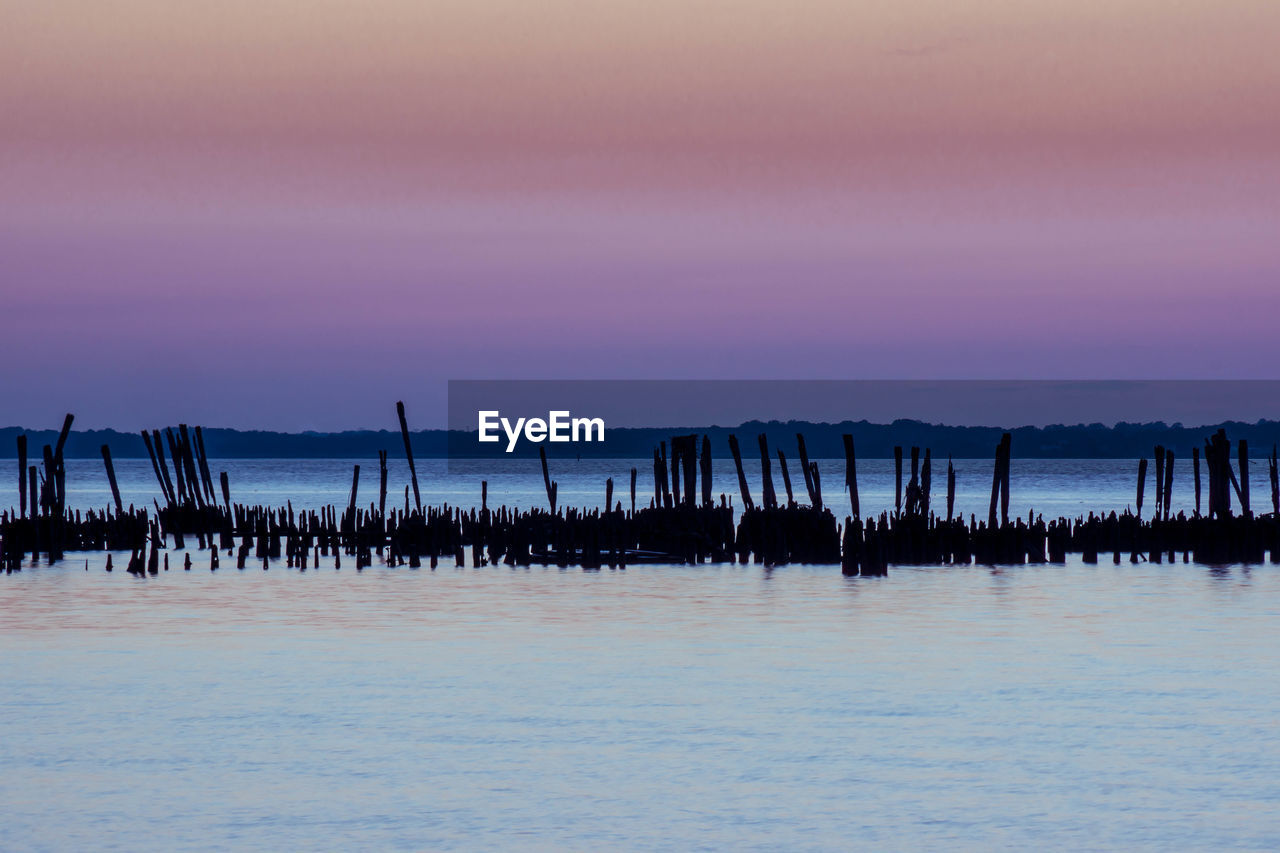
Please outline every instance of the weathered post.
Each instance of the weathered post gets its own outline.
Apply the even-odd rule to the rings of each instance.
[[[1195,506],[1194,511],[1195,516],[1199,517],[1201,513],[1201,484],[1200,461],[1200,452],[1198,447],[1193,447],[1193,473],[1194,495]]]
[[[846,465],[845,484],[850,496],[852,516],[855,519],[860,519],[860,512],[856,470],[856,461],[854,441],[851,434],[842,435]]]
[[[704,435],[702,441],[702,451],[700,459],[701,479],[701,494],[703,506],[712,506],[712,466],[711,443],[708,435]]]
[[[768,451],[766,434],[762,433],[758,435],[758,440],[761,457],[763,505],[767,509],[777,508],[776,494],[771,477],[771,461]]]
[[[1158,518],[1162,515],[1163,499],[1164,475],[1165,456],[1164,458],[1164,448],[1160,445],[1156,445],[1154,449],[1154,455],[1156,472],[1155,481],[1155,495],[1156,517]]]
[[[894,450],[895,472],[895,511],[901,512],[903,488],[902,482],[903,474],[903,450],[901,446],[895,446]]]
[[[355,520],[355,513],[357,498],[360,469],[360,465],[356,464],[353,469],[353,476],[351,490],[348,505],[348,509],[353,525]]]
[[[1001,504],[1001,515],[1002,525],[1007,525],[1009,517],[1008,511],[1010,499],[1011,459],[1011,433],[1005,432],[1001,438],[1002,452],[1002,481]]]
[[[947,479],[947,497],[946,501],[947,511],[947,520],[950,521],[953,517],[955,494],[956,479],[953,464],[951,458],[948,458]]]
[[[541,465],[546,492],[550,507],[551,514],[555,515],[556,511],[558,484],[550,480],[548,464],[546,457],[545,448],[540,446],[539,449]]]
[[[728,439],[732,457],[733,457],[738,478],[743,505],[745,510],[749,510],[753,508],[753,503],[751,499],[742,463],[739,445],[735,435],[731,434]]]
[[[1141,520],[1144,496],[1145,482],[1148,466],[1148,460],[1144,457],[1139,460],[1136,491],[1136,514]]]
[[[406,417],[403,401],[397,401],[397,412],[400,425],[405,452],[410,471],[416,509],[420,514],[422,509],[419,486]]]
[[[778,458],[779,464],[784,483],[788,507],[795,505],[791,481],[785,455],[780,448],[776,451]]]
[[[809,496],[811,506],[816,506],[817,500],[814,490],[814,485],[812,481],[811,468],[807,452],[807,448],[802,434],[797,432],[796,436],[798,448],[798,455],[806,487],[806,492]]]
[[[1241,439],[1237,442],[1240,473],[1239,474],[1239,492],[1242,514],[1246,517],[1251,517],[1250,486],[1248,458],[1249,459],[1247,440]]]
[[[116,476],[108,444],[101,445],[101,451],[109,483],[116,508],[117,516],[122,515],[123,511],[122,501],[118,487]]]
[[[388,468],[387,464],[388,456],[388,452],[384,449],[378,450],[380,470],[379,501],[379,517],[385,517],[385,509],[387,493],[388,479]]]

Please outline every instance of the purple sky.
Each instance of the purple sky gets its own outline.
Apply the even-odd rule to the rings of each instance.
[[[1237,0],[1154,6],[1142,0],[1031,4],[915,0],[867,10],[819,0],[783,7],[620,3],[603,10],[552,0],[532,16],[519,3],[378,3],[358,16],[342,4],[321,4],[302,21],[284,0],[181,9],[147,0],[111,12],[58,1],[26,8],[0,28],[0,403],[0,425],[53,426],[70,410],[84,427],[135,428],[180,420],[217,426],[311,429],[394,426],[394,400],[404,398],[422,426],[442,425],[448,378],[1274,378],[1280,376],[1280,110],[1280,60],[1273,43],[1280,7]]]

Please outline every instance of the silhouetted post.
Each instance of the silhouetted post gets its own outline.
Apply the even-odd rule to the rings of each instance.
[[[637,468],[633,467],[631,468],[630,485],[630,496],[631,512],[634,517],[636,507],[636,495],[637,473]]]
[[[947,497],[946,501],[947,511],[947,520],[950,521],[953,516],[956,480],[954,468],[951,458],[948,458],[947,479]]]
[[[1273,510],[1277,520],[1280,520],[1280,463],[1280,459],[1278,459],[1276,446],[1273,443],[1273,451],[1270,459],[1269,469]]]
[[[229,515],[231,512],[231,507],[229,487],[229,480],[227,472],[224,471],[220,473],[220,484],[225,506]]]
[[[682,463],[681,456],[682,448],[678,437],[673,437],[671,441],[670,472],[670,478],[672,501],[673,505],[679,506],[681,502],[681,467]]]
[[[928,520],[930,508],[930,497],[932,476],[931,473],[931,450],[926,448],[924,454],[923,465],[921,473],[921,494],[922,502],[921,513]]]
[[[1005,432],[1002,437],[1001,443],[1002,449],[1002,481],[1001,504],[1001,517],[1002,525],[1007,525],[1009,518],[1008,510],[1010,499],[1011,459],[1011,433]]]
[[[851,434],[842,435],[846,465],[845,484],[850,496],[852,516],[855,519],[860,519],[860,512],[856,470],[856,461],[854,441]]]
[[[67,413],[65,417],[54,452],[54,458],[59,459],[63,458],[64,447],[68,437],[74,418],[73,414]]]
[[[754,506],[750,496],[749,490],[742,463],[739,445],[735,435],[731,434],[728,440],[731,452],[735,465],[739,483],[741,496],[743,501],[744,510],[750,510]]]
[[[1249,457],[1247,440],[1241,439],[1237,442],[1240,473],[1239,478],[1239,492],[1242,514],[1247,517],[1251,517],[1250,487],[1248,459]]]
[[[356,464],[353,469],[353,476],[351,489],[348,506],[348,511],[351,516],[352,522],[354,525],[360,469],[360,465]]]
[[[696,435],[690,435],[682,438],[682,461],[684,473],[685,502],[688,507],[692,508],[697,506],[696,481],[699,467],[698,460],[698,444]]]
[[[162,486],[166,491],[171,505],[179,504],[179,494],[170,475],[164,452],[160,430],[153,430],[152,435],[158,467],[158,469],[162,475]],[[175,463],[175,470],[178,468]]]
[[[988,529],[995,529],[997,525],[999,500],[999,496],[1002,482],[1001,461],[1003,449],[1003,440],[997,446],[995,455],[988,521]]]
[[[778,457],[780,468],[784,483],[788,507],[795,505],[793,491],[785,456],[780,447],[776,452]]]
[[[702,450],[700,458],[701,480],[701,494],[703,506],[712,506],[712,466],[711,443],[708,435],[704,434],[702,442]]]
[[[19,478],[18,482],[20,503],[20,518],[26,517],[27,497],[27,438],[26,434],[19,434],[17,438],[18,470]],[[32,516],[36,515],[33,506]]]
[[[1157,444],[1154,449],[1154,455],[1156,472],[1155,483],[1155,497],[1156,517],[1158,518],[1162,515],[1163,499],[1164,475],[1164,466],[1165,462],[1164,453],[1164,448]]]
[[[379,514],[380,518],[385,518],[385,509],[388,481],[388,468],[387,464],[388,456],[388,452],[384,449],[378,450],[380,470],[379,473],[380,478],[379,493]]]
[[[104,462],[105,468],[118,516],[123,514],[123,508],[114,468],[108,444],[101,445],[101,452]]]
[[[765,508],[770,509],[777,507],[776,495],[771,476],[771,461],[768,451],[766,434],[760,433],[758,439],[761,458],[762,480],[762,499]]]
[[[555,515],[556,511],[558,484],[551,481],[549,474],[549,470],[544,447],[540,446],[539,449],[541,465],[547,497],[549,502],[551,515]]]
[[[1201,513],[1201,484],[1200,461],[1200,452],[1198,447],[1193,447],[1193,472],[1194,494],[1195,505],[1194,512],[1196,517],[1199,517]]]
[[[38,514],[39,503],[38,500],[38,468],[34,465],[28,466],[28,476],[31,518],[34,519]]]
[[[1138,469],[1136,492],[1136,514],[1141,520],[1144,496],[1145,482],[1148,466],[1148,461],[1145,457],[1140,459]]]
[[[809,496],[811,506],[815,508],[820,506],[821,500],[812,477],[812,467],[807,452],[807,448],[802,433],[796,433],[799,459],[806,485],[806,490]]]
[[[200,470],[201,478],[205,486],[206,496],[210,504],[216,503],[216,498],[204,443],[202,429],[199,425],[194,428],[195,440],[195,449],[198,455],[198,462]]]
[[[902,485],[903,471],[903,450],[901,446],[895,446],[894,450],[895,472],[895,511],[900,512],[902,508],[902,499],[903,489]],[[994,518],[994,502],[993,504],[993,520]]]
[[[1170,518],[1172,485],[1173,479],[1174,455],[1172,449],[1165,448],[1165,454],[1163,500],[1163,515],[1166,520]]]
[[[403,401],[397,401],[397,410],[407,462],[410,470],[416,510],[420,513],[422,509],[419,486],[406,417]]]
[[[612,496],[613,492],[613,482],[612,478],[606,478],[606,489],[605,512],[608,513],[612,512],[613,508]]]

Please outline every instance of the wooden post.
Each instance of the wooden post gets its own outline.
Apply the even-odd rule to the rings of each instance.
[[[422,509],[420,493],[407,422],[403,401],[397,401],[397,411],[406,457],[410,470],[416,510],[420,513]]]
[[[229,514],[232,512],[231,508],[228,473],[224,471],[220,473],[220,484],[225,506]]]
[[[902,496],[903,490],[902,486],[903,470],[903,450],[901,446],[895,446],[894,450],[895,470],[895,512],[901,512],[902,506]],[[997,469],[998,467],[998,457],[997,455]]]
[[[118,516],[123,514],[123,508],[114,468],[108,444],[101,445],[101,451],[108,479]]]
[[[671,493],[674,505],[678,507],[681,503],[681,481],[682,447],[678,437],[673,436],[671,442],[670,473]]]
[[[946,503],[947,509],[947,517],[948,521],[952,520],[954,507],[956,481],[954,468],[951,458],[948,458],[947,481],[947,499]]]
[[[1136,514],[1140,520],[1142,512],[1146,477],[1148,465],[1148,461],[1145,457],[1140,460],[1138,468],[1138,474],[1136,490]]]
[[[695,489],[698,469],[697,448],[697,435],[690,435],[682,438],[682,461],[684,469],[685,502],[687,506],[694,508],[697,504],[697,497]]]
[[[798,454],[811,506],[816,507],[820,504],[820,499],[815,490],[815,485],[812,478],[812,471],[803,435],[797,432],[796,436],[798,448]]]
[[[1011,433],[1005,432],[1002,437],[1002,480],[1001,503],[1001,517],[1002,525],[1007,525],[1009,518],[1008,510],[1010,498],[1011,462]]]
[[[777,454],[787,499],[787,506],[789,507],[795,504],[790,476],[783,451],[779,448],[776,452]]]
[[[1156,445],[1154,449],[1154,455],[1156,472],[1155,483],[1155,494],[1156,518],[1161,517],[1163,505],[1164,471],[1165,462],[1164,449],[1162,445]]]
[[[1277,448],[1273,443],[1273,451],[1269,463],[1269,469],[1273,510],[1277,520],[1280,520],[1280,458],[1277,457]]]
[[[1198,447],[1193,447],[1193,473],[1195,506],[1194,511],[1196,517],[1199,517],[1201,513],[1201,484],[1200,461],[1200,452]]]
[[[993,530],[997,526],[999,499],[1002,481],[1001,463],[1003,450],[1003,440],[997,445],[994,465],[988,521],[988,528]]]
[[[708,435],[704,434],[702,442],[702,451],[700,459],[701,477],[701,494],[703,506],[712,506],[712,466],[711,443]]]
[[[931,468],[931,448],[925,448],[922,471],[921,472],[921,494],[922,504],[921,511],[924,518],[928,519],[930,510],[930,496],[932,479]]]
[[[1247,517],[1252,517],[1250,497],[1249,458],[1247,440],[1241,439],[1237,442],[1240,473],[1239,474],[1239,492],[1242,514]]]
[[[1164,487],[1162,492],[1163,500],[1163,514],[1165,519],[1169,520],[1171,509],[1171,497],[1173,477],[1174,455],[1172,449],[1166,448],[1165,453],[1164,478]]]
[[[388,453],[384,448],[378,451],[379,456],[380,474],[379,497],[379,514],[380,518],[384,518],[387,493],[388,479],[388,468],[387,463],[388,457]]]
[[[776,494],[771,477],[771,460],[768,452],[766,435],[762,433],[758,435],[758,440],[761,457],[762,481],[762,499],[765,508],[777,508]]]
[[[860,511],[857,481],[855,448],[852,434],[844,434],[842,437],[846,464],[845,485],[849,493],[851,505],[852,518],[856,520],[860,519]]]
[[[360,469],[360,465],[354,464],[352,484],[348,506],[348,511],[351,516],[352,522],[354,525]]]
[[[549,476],[549,470],[545,452],[545,448],[540,446],[539,449],[541,465],[544,480],[544,484],[549,502],[551,515],[555,515],[556,511],[558,484],[552,482]]]
[[[208,464],[208,459],[203,439],[202,428],[198,425],[194,428],[195,440],[195,449],[198,456],[198,463],[202,480],[205,485],[206,498],[211,505],[217,502],[212,481],[211,471]]]
[[[68,412],[65,417],[54,452],[55,459],[59,459],[63,458],[64,447],[74,420],[74,415]]]
[[[753,503],[751,499],[742,463],[739,445],[735,435],[731,434],[728,440],[731,452],[736,468],[744,509],[749,510],[753,508]]]
[[[630,496],[631,512],[634,517],[636,509],[636,495],[637,473],[637,468],[633,467],[631,468],[630,485]]]

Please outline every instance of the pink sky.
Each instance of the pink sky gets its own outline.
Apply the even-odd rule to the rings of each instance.
[[[85,427],[187,422],[294,429],[393,425],[386,412],[401,397],[433,421],[448,377],[1278,377],[1280,299],[1280,5],[1270,0],[1048,0],[720,2],[332,2],[112,3],[19,0],[0,9],[0,284],[7,330],[0,338],[0,422],[46,427],[72,409]]]

